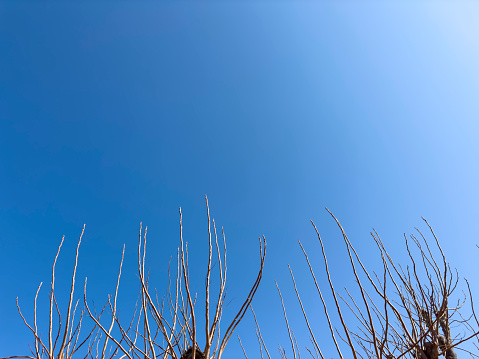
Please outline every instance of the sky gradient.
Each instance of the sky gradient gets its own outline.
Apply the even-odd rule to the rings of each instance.
[[[322,234],[338,286],[354,285],[339,232],[324,207],[328,207],[338,218],[361,255],[370,263],[380,262],[369,233],[374,227],[399,261],[406,259],[403,234],[413,233],[416,226],[426,231],[421,215],[431,223],[453,267],[470,280],[475,296],[479,298],[478,249],[479,101],[479,28],[477,3],[412,2],[381,4],[377,2],[201,2],[44,2],[0,1],[0,273],[0,356],[27,354],[32,338],[15,309],[17,296],[27,317],[32,319],[33,299],[39,283],[45,282],[39,298],[46,301],[52,262],[62,235],[66,238],[57,268],[57,291],[68,290],[76,243],[84,222],[87,227],[80,252],[78,296],[85,276],[89,277],[89,297],[103,304],[114,289],[122,248],[126,243],[125,267],[119,295],[125,305],[136,299],[135,260],[139,223],[149,226],[148,264],[159,289],[163,289],[169,258],[180,244],[178,207],[182,207],[185,238],[189,243],[194,289],[201,292],[206,271],[207,229],[204,195],[208,195],[212,217],[225,229],[229,259],[228,311],[235,312],[254,281],[259,261],[257,238],[264,234],[268,242],[265,275],[254,304],[265,340],[273,353],[279,344],[287,348],[289,344],[274,280],[281,286],[298,337],[306,333],[291,285],[287,264],[291,264],[312,316],[317,313],[317,331],[327,330],[297,240],[303,241],[321,274],[320,248],[309,220],[313,220]],[[238,330],[251,358],[257,354],[257,341],[251,331],[251,317]],[[235,336],[227,352],[230,359],[243,357]],[[335,356],[331,342],[324,340],[325,353]]]

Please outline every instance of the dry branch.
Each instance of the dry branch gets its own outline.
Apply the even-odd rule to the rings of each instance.
[[[332,319],[305,249],[299,242],[315,286],[320,297],[330,330],[330,337],[334,343],[338,354],[342,359],[342,352],[335,335],[339,336],[354,358],[387,358],[437,359],[444,356],[448,359],[457,358],[456,350],[462,350],[474,357],[478,355],[458,346],[479,336],[479,322],[475,314],[472,296],[469,288],[471,316],[465,319],[461,314],[466,300],[451,306],[451,298],[458,284],[459,278],[451,269],[435,234],[428,222],[424,219],[433,239],[430,243],[420,230],[416,228],[418,236],[405,237],[406,249],[410,263],[404,268],[393,260],[376,231],[371,234],[379,250],[383,270],[382,277],[368,271],[336,217],[326,209],[335,221],[341,232],[352,271],[359,290],[359,303],[345,287],[349,300],[347,300],[334,289],[323,241],[316,226],[311,222],[320,243],[325,273],[339,320],[344,331],[344,336],[333,330]],[[315,349],[319,355],[323,357],[300,296],[291,268],[289,268],[293,286]],[[336,296],[342,299],[357,321],[347,322]],[[296,359],[297,351],[282,300],[285,319],[292,346],[292,354]],[[462,332],[462,336],[453,336],[451,331],[453,322]],[[286,359],[286,352],[281,348],[281,356]],[[439,256],[435,257],[433,252],[438,252]],[[309,354],[314,357],[313,353],[308,349]]]
[[[150,291],[148,275],[145,271],[147,228],[143,231],[140,223],[138,247],[138,275],[140,282],[139,307],[137,302],[133,316],[127,327],[123,325],[118,316],[117,301],[125,249],[124,245],[116,283],[114,296],[108,296],[107,303],[99,313],[88,304],[86,293],[87,279],[85,278],[82,309],[78,322],[74,325],[78,302],[73,306],[75,283],[81,241],[85,230],[84,225],[78,241],[64,326],[62,327],[62,316],[55,298],[55,268],[65,237],[61,239],[53,264],[49,307],[48,344],[43,343],[37,323],[37,299],[41,284],[36,292],[34,304],[34,324],[30,326],[21,311],[17,300],[19,314],[34,336],[34,349],[31,356],[15,356],[10,358],[22,357],[36,359],[70,359],[83,345],[87,345],[85,359],[127,358],[132,359],[154,359],[158,357],[176,359],[206,359],[221,358],[229,339],[249,308],[261,281],[265,258],[266,240],[260,237],[260,265],[258,274],[244,302],[223,335],[219,334],[226,293],[226,241],[223,229],[223,251],[220,250],[214,219],[210,219],[208,200],[205,195],[208,225],[208,255],[205,310],[205,343],[203,353],[199,348],[196,335],[197,327],[195,307],[196,294],[191,287],[188,264],[188,244],[183,237],[182,211],[180,207],[180,243],[177,254],[177,268],[175,286],[172,292],[170,266],[168,268],[169,281],[166,297],[159,301],[157,291]],[[212,318],[210,307],[211,277],[213,252],[211,222],[213,223],[220,281]],[[92,322],[92,329],[80,341],[80,335],[84,313]],[[103,324],[102,315],[108,305],[112,316],[107,323]],[[53,318],[53,303],[57,311],[58,322],[55,329]],[[56,328],[59,333],[53,342],[53,332]],[[216,339],[216,346],[211,353],[211,347]],[[57,349],[57,340],[60,344]],[[96,330],[96,335],[91,337]],[[140,329],[142,325],[143,335]]]

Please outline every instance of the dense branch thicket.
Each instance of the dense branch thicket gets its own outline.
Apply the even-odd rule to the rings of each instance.
[[[378,254],[382,260],[383,274],[379,275],[367,269],[336,217],[327,209],[341,231],[349,259],[349,263],[359,295],[354,296],[346,289],[347,299],[335,290],[328,264],[323,241],[316,226],[312,223],[320,245],[330,292],[334,302],[333,308],[339,320],[338,329],[333,325],[333,318],[314,273],[313,267],[301,242],[299,242],[324,311],[332,340],[338,357],[399,359],[404,358],[420,359],[457,358],[457,351],[461,350],[472,357],[479,357],[479,355],[461,347],[466,342],[470,342],[479,350],[476,340],[479,336],[479,322],[474,310],[471,292],[467,281],[468,295],[454,303],[451,296],[457,287],[459,279],[457,271],[452,271],[435,234],[428,222],[423,218],[432,236],[429,241],[417,227],[417,235],[404,236],[406,248],[410,262],[406,267],[394,261],[375,229],[371,234],[378,249]],[[289,268],[292,281],[313,346],[305,348],[313,358],[325,358],[315,335],[302,302],[291,268]],[[300,357],[297,343],[286,316],[286,310],[278,287],[294,359]],[[344,307],[353,314],[354,322],[348,322],[345,318]],[[465,318],[463,314],[464,305],[469,305],[471,315]],[[279,347],[282,359],[287,357],[286,349]]]
[[[147,230],[140,225],[138,245],[138,276],[140,284],[139,297],[132,319],[127,323],[120,321],[117,299],[125,248],[124,246],[114,295],[109,297],[103,308],[98,311],[87,303],[87,279],[84,283],[83,303],[73,301],[79,249],[85,227],[82,231],[77,246],[68,304],[66,313],[60,312],[55,295],[55,267],[64,239],[60,243],[53,263],[49,302],[49,319],[47,337],[43,337],[37,323],[37,299],[42,283],[38,288],[35,298],[33,325],[29,324],[22,313],[17,299],[18,311],[25,324],[33,334],[34,344],[30,354],[5,358],[54,359],[68,359],[75,357],[109,359],[115,358],[142,359],[220,359],[230,338],[250,308],[256,325],[255,331],[260,347],[260,358],[271,357],[262,336],[259,324],[251,304],[262,278],[265,256],[266,242],[264,237],[259,240],[260,265],[256,279],[238,312],[222,335],[220,329],[225,300],[226,276],[226,242],[223,229],[219,240],[214,219],[210,220],[208,201],[205,195],[207,213],[209,246],[205,288],[204,319],[205,342],[201,346],[197,339],[198,327],[196,319],[196,296],[190,285],[188,262],[188,245],[183,238],[182,214],[180,209],[180,245],[177,252],[176,275],[172,276],[169,269],[169,284],[166,296],[160,300],[150,288],[145,268]],[[367,358],[456,359],[458,350],[472,357],[479,356],[461,345],[470,342],[478,351],[479,322],[474,310],[472,296],[467,280],[468,293],[458,302],[452,296],[459,282],[457,271],[451,270],[437,238],[428,222],[424,220],[431,234],[429,239],[416,227],[417,234],[403,237],[410,262],[405,266],[395,262],[375,229],[371,234],[381,260],[382,274],[367,269],[336,217],[328,210],[340,230],[358,294],[353,296],[348,288],[342,296],[334,287],[323,241],[315,224],[311,221],[319,242],[333,310],[328,306],[307,253],[300,241],[300,246],[326,318],[330,339],[338,357]],[[300,296],[292,269],[288,266],[296,296],[309,333],[311,345],[305,348],[311,357],[325,359],[321,347],[324,338],[315,334]],[[282,294],[276,283],[290,342],[293,359],[301,358],[298,342],[288,320]],[[210,304],[212,261],[214,254],[218,263],[219,287]],[[85,317],[91,321],[87,333],[80,334]],[[280,357],[284,359],[289,355],[283,347],[279,346]],[[240,338],[238,337],[244,356],[248,358]]]
[[[34,302],[34,313],[33,326],[29,324],[22,313],[17,299],[17,308],[21,317],[34,336],[34,347],[29,355],[12,356],[7,358],[54,359],[68,359],[75,357],[109,359],[113,358],[144,359],[196,359],[213,358],[220,359],[230,338],[250,306],[261,281],[265,259],[266,241],[264,237],[259,240],[260,265],[257,276],[245,300],[235,316],[224,332],[220,334],[220,329],[225,300],[226,276],[227,272],[226,257],[226,239],[222,228],[222,241],[219,240],[214,219],[210,221],[208,201],[205,195],[207,212],[209,248],[205,290],[205,343],[200,347],[197,338],[196,307],[196,296],[190,285],[188,262],[188,245],[183,238],[182,214],[180,209],[180,246],[177,252],[176,277],[170,277],[167,296],[159,300],[154,290],[150,289],[145,267],[147,228],[143,231],[140,223],[138,250],[138,275],[140,283],[139,299],[132,319],[126,324],[118,319],[117,297],[124,255],[124,246],[114,297],[109,296],[106,304],[99,312],[87,302],[87,281],[85,277],[83,300],[83,308],[77,300],[74,306],[75,283],[79,249],[84,231],[84,225],[77,246],[68,305],[66,313],[61,313],[57,304],[54,290],[55,282],[55,266],[64,240],[63,236],[53,263],[50,296],[48,333],[45,341],[37,324],[37,299],[42,283],[38,288]],[[216,251],[220,281],[217,294],[210,304],[210,279],[212,272],[212,259]],[[81,333],[82,324],[86,317],[93,322],[87,333]]]

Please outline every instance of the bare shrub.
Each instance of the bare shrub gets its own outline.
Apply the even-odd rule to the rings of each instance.
[[[69,359],[73,357],[95,358],[162,359],[194,359],[215,358],[220,359],[230,338],[250,306],[261,281],[265,259],[266,241],[263,236],[259,241],[260,267],[256,278],[246,298],[235,316],[222,335],[220,331],[221,321],[224,307],[227,269],[226,260],[226,241],[223,229],[219,240],[214,219],[210,221],[208,201],[205,195],[208,221],[209,249],[206,276],[204,312],[205,318],[205,341],[201,350],[197,338],[197,328],[195,307],[196,296],[190,285],[188,262],[188,244],[183,239],[182,213],[180,207],[180,245],[177,252],[176,276],[172,279],[169,271],[169,288],[166,296],[160,301],[157,296],[155,290],[151,290],[145,272],[145,262],[147,227],[143,230],[140,223],[138,250],[138,275],[140,283],[139,303],[130,322],[126,325],[119,320],[117,304],[117,298],[125,249],[124,245],[114,297],[109,296],[106,305],[98,312],[88,304],[86,292],[87,288],[87,281],[85,277],[83,300],[84,308],[80,305],[78,300],[74,303],[75,280],[78,263],[78,252],[85,227],[83,227],[77,246],[68,305],[66,313],[60,313],[54,293],[55,275],[55,266],[64,240],[63,236],[53,263],[50,295],[48,341],[43,340],[37,325],[37,297],[42,284],[38,288],[34,302],[34,315],[33,328],[27,321],[22,313],[17,299],[17,308],[21,317],[34,336],[34,347],[29,355],[12,356],[0,359],[19,358],[42,359]],[[210,302],[212,260],[214,252],[216,252],[219,281],[218,295]],[[86,317],[92,321],[91,327],[84,337],[80,335],[82,324]],[[55,305],[57,324],[53,323]],[[75,315],[79,311],[79,319],[75,321]],[[105,319],[105,313],[109,313],[109,318]],[[80,355],[79,348],[83,348]]]
[[[334,344],[338,357],[369,358],[393,358],[436,359],[444,356],[448,359],[457,358],[457,350],[461,350],[473,357],[479,356],[460,345],[470,341],[478,349],[477,343],[473,341],[479,334],[479,323],[474,310],[471,291],[467,282],[468,293],[460,300],[454,303],[451,297],[457,287],[459,279],[457,272],[451,270],[437,238],[428,222],[424,219],[432,237],[429,241],[417,227],[417,235],[404,236],[406,248],[410,262],[405,268],[394,261],[375,229],[371,234],[382,262],[383,274],[379,275],[367,269],[335,216],[327,210],[339,227],[345,244],[350,266],[359,295],[352,295],[346,288],[346,295],[342,295],[334,288],[323,242],[315,224],[311,221],[319,241],[330,293],[334,303],[332,310],[337,313],[339,330],[335,327],[332,313],[321,290],[308,255],[300,241],[299,244],[303,253],[328,323],[330,338]],[[302,302],[291,268],[289,268],[294,290],[310,335],[311,346],[305,348],[313,358],[324,358],[318,341],[323,339],[315,335]],[[286,311],[281,293],[278,287],[285,320],[290,340],[292,356],[300,359],[299,347],[286,315]],[[355,320],[347,322],[343,306],[352,313]],[[464,318],[464,305],[469,305],[471,315]],[[279,350],[282,358],[287,358],[286,350],[280,346]],[[457,335],[451,333],[452,324]]]

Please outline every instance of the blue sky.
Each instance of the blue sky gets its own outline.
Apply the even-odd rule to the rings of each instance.
[[[62,235],[67,236],[57,269],[58,291],[68,288],[75,244],[85,222],[86,230],[80,253],[79,284],[88,275],[90,297],[102,304],[113,291],[123,243],[126,247],[125,274],[120,286],[120,300],[126,306],[136,296],[135,255],[139,222],[149,226],[149,268],[160,289],[164,283],[169,255],[174,255],[179,241],[178,206],[183,207],[185,239],[189,242],[194,287],[200,292],[204,281],[207,232],[204,194],[208,195],[212,215],[225,230],[228,242],[229,268],[228,310],[234,313],[253,282],[258,263],[257,238],[264,234],[268,242],[265,276],[254,303],[269,350],[289,345],[274,281],[280,284],[297,333],[305,333],[286,267],[290,262],[312,313],[318,312],[317,331],[325,330],[297,240],[301,239],[317,262],[317,272],[321,273],[318,242],[308,220],[313,219],[322,234],[339,286],[353,283],[338,229],[323,207],[331,208],[367,263],[379,260],[369,233],[374,226],[399,261],[404,260],[403,233],[413,233],[415,225],[425,230],[420,216],[427,218],[437,233],[452,265],[470,280],[478,298],[478,226],[479,84],[479,26],[474,16],[479,9],[476,3],[404,2],[232,2],[42,2],[0,1],[0,273],[0,356],[26,353],[32,338],[15,310],[16,296],[31,319],[33,298],[39,282],[45,282],[39,297],[46,301],[51,265]],[[251,336],[251,317],[238,330],[252,356],[257,353],[256,337]],[[242,358],[236,339],[232,340],[228,356]],[[325,340],[326,353],[334,348]]]

